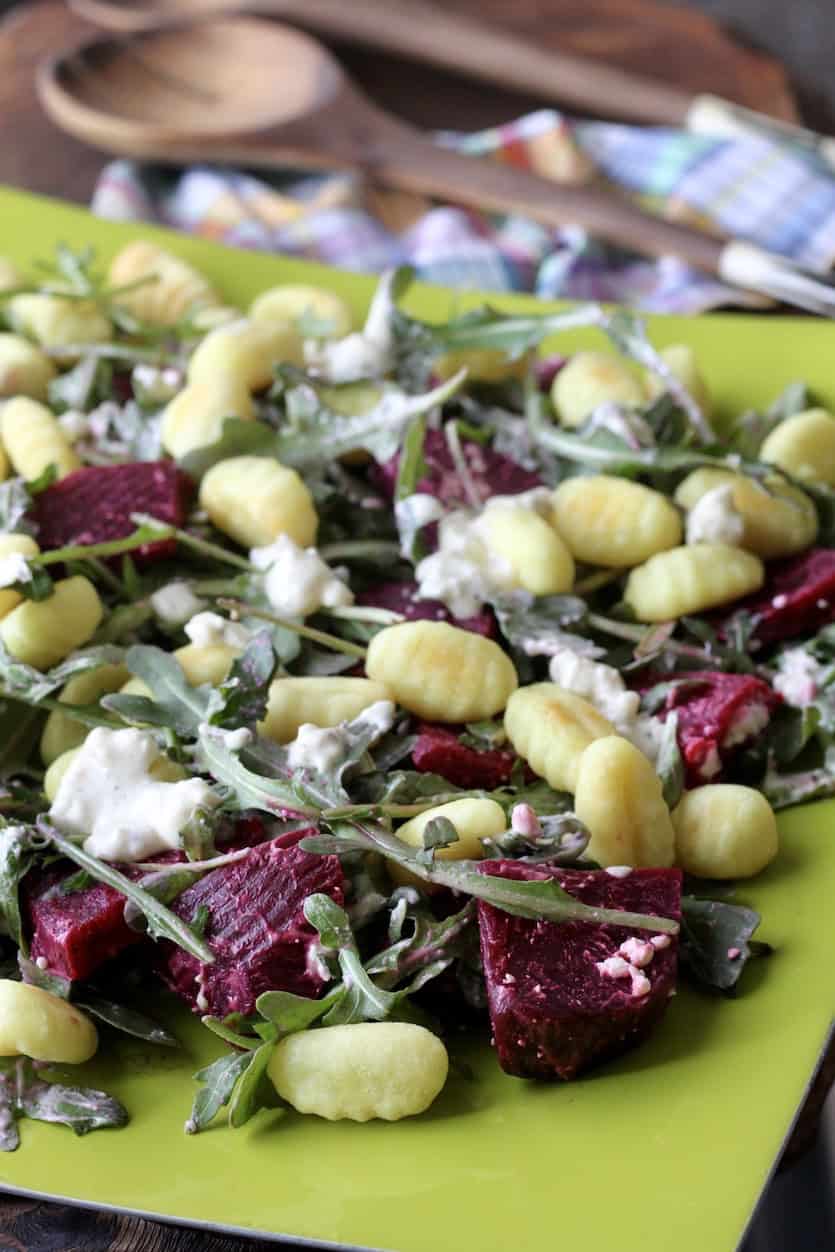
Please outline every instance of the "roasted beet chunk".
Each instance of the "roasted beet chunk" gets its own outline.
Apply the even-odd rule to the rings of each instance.
[[[253,1013],[256,999],[264,990],[283,990],[310,997],[318,996],[325,984],[309,959],[309,948],[316,935],[302,914],[304,901],[310,894],[324,892],[341,904],[343,876],[337,857],[308,854],[296,846],[283,847],[281,838],[255,846],[244,860],[213,870],[179,896],[172,907],[190,923],[206,909],[207,919],[203,937],[217,958],[212,965],[204,965],[183,950],[165,942],[160,945],[161,958],[159,970],[165,982],[196,1011],[222,1018],[233,1012]]]
[[[677,938],[619,927],[582,922],[553,923],[516,917],[482,901],[478,902],[481,948],[494,1041],[501,1069],[516,1076],[542,1079],[571,1078],[594,1064],[620,1054],[642,1041],[661,1017],[676,986]],[[483,873],[520,880],[555,878],[567,892],[589,905],[680,919],[681,874],[677,869],[637,869],[620,878],[602,871],[577,871],[509,861],[483,863]],[[645,946],[654,937],[656,942],[648,953]]]
[[[493,638],[496,632],[495,620],[491,611],[486,609],[471,618],[456,618],[451,615],[445,605],[440,601],[416,598],[417,582],[386,582],[365,590],[357,596],[357,604],[385,608],[401,614],[408,620],[448,621],[454,625]]]
[[[666,713],[675,710],[678,716],[678,743],[686,766],[688,786],[696,786],[716,779],[729,757],[742,745],[754,739],[763,732],[779,699],[766,682],[753,676],[730,674],[712,671],[687,673],[680,684],[675,685],[667,696]]]
[[[158,461],[87,467],[76,470],[40,493],[34,501],[34,519],[38,526],[38,541],[43,550],[73,545],[88,545],[126,537],[136,528],[130,517],[136,513],[149,514],[164,522],[179,526],[184,524],[193,490],[192,481],[170,461]],[[170,556],[175,546],[172,540],[147,544],[134,555],[149,560]]]
[[[460,742],[459,735],[448,727],[432,723],[420,723],[417,740],[412,751],[412,761],[416,770],[440,775],[460,788],[492,790],[508,783],[517,758],[515,752],[504,749],[476,749]]]
[[[755,616],[754,638],[764,644],[771,644],[803,634],[811,634],[835,620],[835,549],[819,548],[769,566],[766,584],[762,590],[735,607]]]
[[[72,892],[62,892],[62,884],[77,873],[76,867],[62,866],[43,871],[33,871],[24,879],[22,897],[30,940],[31,959],[45,961],[47,971],[71,980],[85,980],[102,964],[143,939],[143,935],[127,926],[124,919],[125,898],[111,887],[99,882]]]
[[[489,447],[470,440],[462,440],[462,447],[472,483],[482,503],[493,495],[514,495],[543,485],[539,475]],[[456,469],[443,431],[429,431],[424,442],[423,453],[428,472],[417,485],[416,491],[434,496],[450,508],[470,506],[466,490]],[[399,453],[381,469],[382,487],[393,495],[399,462]]]

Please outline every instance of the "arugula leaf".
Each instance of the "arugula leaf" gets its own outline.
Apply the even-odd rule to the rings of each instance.
[[[426,342],[434,346],[435,352],[482,348],[499,350],[516,360],[548,336],[566,330],[584,326],[603,326],[607,315],[599,305],[588,304],[557,313],[511,316],[488,306],[467,312],[442,324],[414,323],[415,327],[424,332]]]
[[[30,1059],[22,1057],[12,1060],[0,1060],[0,1110],[5,1106],[6,1124],[0,1131],[0,1150],[13,1151],[19,1146],[19,1136],[14,1122],[22,1118],[64,1125],[80,1136],[98,1129],[124,1126],[128,1120],[128,1113],[119,1101],[103,1092],[88,1088],[70,1086],[41,1079]]]
[[[254,1051],[249,1053],[249,1063],[237,1079],[230,1096],[228,1118],[230,1127],[238,1128],[246,1124],[259,1109],[271,1103],[270,1094],[271,1089],[267,1087],[267,1098],[265,1099],[261,1089],[266,1079],[267,1067],[275,1049],[276,1040],[267,1040]]]
[[[178,461],[181,468],[198,482],[217,462],[233,457],[242,455],[275,457],[275,430],[265,422],[245,420],[234,417],[229,417],[223,420],[221,434],[215,442],[192,450]]]
[[[282,1038],[288,1035],[302,1031],[321,1019],[330,1009],[341,990],[337,989],[329,992],[321,999],[311,999],[282,991],[270,991],[262,993],[256,1000],[256,1009],[266,1020],[274,1024]]]
[[[276,745],[266,745],[261,739],[239,752],[232,752],[205,730],[199,733],[197,761],[201,769],[211,774],[230,794],[229,798],[239,810],[253,808],[282,816],[289,813],[316,818],[324,807],[306,786],[294,779],[287,765],[287,752]],[[249,768],[249,763],[262,765],[266,761],[273,773],[272,777],[265,776]]]
[[[395,501],[400,501],[415,493],[417,485],[427,472],[427,466],[423,452],[426,433],[426,415],[422,414],[411,421],[402,445],[395,488]]]
[[[74,675],[112,663],[120,663],[125,658],[123,649],[110,645],[101,645],[79,650],[51,670],[44,673],[14,658],[0,642],[0,677],[9,694],[23,699],[28,703],[37,704],[67,682]]]
[[[582,631],[587,625],[588,610],[586,602],[578,596],[558,595],[535,597],[525,592],[515,592],[496,597],[492,604],[502,633],[511,645],[528,655],[551,655],[558,647],[582,644],[584,655],[601,654],[590,641],[580,641],[573,631]]]
[[[0,483],[0,533],[31,533],[35,527],[25,519],[33,502],[25,482],[21,477],[14,477]]]
[[[73,1001],[77,1006],[114,1029],[154,1045],[177,1048],[180,1044],[176,1037],[154,1021],[135,1009],[99,996],[86,993],[83,998]]]
[[[682,924],[680,940],[680,957],[688,972],[701,984],[727,993],[732,991],[749,959],[771,951],[767,944],[751,944],[752,937],[762,919],[753,909],[724,901],[704,899],[686,895],[682,897]]]
[[[5,826],[0,829],[0,933],[9,936],[25,956],[28,948],[23,930],[19,899],[19,887],[32,862],[34,855],[26,828],[19,826]]]
[[[531,862],[544,861],[556,865],[574,865],[584,853],[590,838],[589,830],[572,811],[559,814],[540,816],[540,832],[534,835],[523,834],[512,828],[505,833],[483,840],[486,859],[502,859],[507,857],[527,860]]]
[[[59,998],[69,1000],[72,989],[72,982],[62,976],[39,968],[37,963],[27,958],[22,952],[18,952],[18,967],[22,981],[46,991]]]
[[[113,367],[110,362],[93,354],[85,354],[76,365],[51,380],[48,385],[48,402],[51,409],[57,413],[73,410],[85,412],[99,403],[108,399],[112,392]]]
[[[124,659],[131,673],[143,680],[151,690],[153,698],[117,694],[104,697],[101,702],[102,707],[113,710],[129,721],[169,728],[180,736],[194,737],[200,725],[209,718],[214,692],[208,685],[193,687],[188,684],[181,666],[173,656],[159,648],[146,645],[135,645],[129,649]]]
[[[272,641],[272,631],[265,629],[260,631],[251,639],[243,653],[235,660],[228,676],[217,688],[221,706],[213,711],[209,720],[211,725],[230,728],[253,727],[265,717],[269,695],[269,687],[277,667],[277,660]]]
[[[672,711],[664,722],[656,765],[656,771],[663,783],[663,798],[670,811],[679,803],[684,787],[685,773],[683,759],[679,749],[677,736],[678,724],[678,714]]]
[[[241,1053],[224,1054],[213,1063],[197,1072],[194,1076],[195,1081],[202,1085],[195,1095],[190,1116],[185,1125],[186,1133],[195,1134],[205,1129],[212,1121],[221,1108],[228,1104],[236,1084],[252,1062],[253,1051]]]

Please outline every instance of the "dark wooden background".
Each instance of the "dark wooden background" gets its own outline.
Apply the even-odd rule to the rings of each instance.
[[[820,129],[835,130],[835,5],[832,0],[673,0],[660,4],[647,0],[442,0],[446,7],[462,9],[510,25],[541,43],[567,48],[699,90],[709,90],[787,119],[799,117]],[[43,53],[55,51],[85,28],[56,0],[0,0],[0,103],[0,181],[86,203],[105,158],[57,132],[40,112],[32,86],[32,69]],[[269,1246],[259,1241],[235,1239],[57,1205],[0,1196],[0,1247],[25,1252],[250,1252]],[[349,67],[372,95],[410,120],[428,127],[453,125],[465,130],[505,120],[541,103],[359,51],[338,49]],[[801,1201],[792,1196],[777,1219],[767,1206],[745,1252],[822,1252],[835,1246],[835,1237],[822,1228],[805,1234],[797,1204],[808,1211],[820,1207],[827,1180],[802,1162],[815,1138],[821,1104],[835,1073],[835,1054],[831,1056],[812,1093],[783,1165],[800,1160],[805,1173]]]

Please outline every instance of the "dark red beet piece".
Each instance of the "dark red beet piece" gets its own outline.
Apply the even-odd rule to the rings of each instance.
[[[560,354],[553,353],[535,360],[534,365],[534,374],[538,388],[544,392],[548,392],[556,376],[567,362],[568,358]]]
[[[184,525],[194,488],[191,480],[171,460],[85,467],[75,471],[38,494],[33,505],[34,519],[38,526],[38,540],[42,551],[77,544],[87,545],[122,538],[136,529],[130,515],[137,513],[150,514],[161,521],[178,526]],[[166,540],[145,545],[132,555],[147,561],[171,556],[177,547],[174,541]]]
[[[744,610],[756,617],[754,638],[764,644],[770,644],[801,635],[811,634],[835,620],[835,549],[816,548],[786,560],[770,564],[767,568],[767,580],[763,589],[735,606],[734,611]]]
[[[462,443],[463,453],[476,491],[482,502],[494,495],[513,495],[544,485],[538,474],[524,468],[506,456],[474,441],[464,439]],[[446,439],[442,431],[427,431],[423,452],[428,474],[417,484],[416,491],[432,495],[448,506],[469,506],[470,502],[453,462]],[[399,462],[399,453],[379,469],[379,474],[382,488],[393,496]]]
[[[385,608],[401,614],[409,620],[429,620],[450,622],[458,627],[493,638],[496,633],[495,619],[491,611],[485,608],[478,615],[468,618],[454,618],[442,602],[416,598],[417,582],[386,582],[365,590],[357,596],[357,604]]]
[[[500,1066],[511,1075],[538,1079],[571,1078],[593,1065],[615,1056],[640,1043],[660,1019],[675,989],[678,940],[672,935],[668,947],[657,950],[643,972],[652,984],[648,995],[632,995],[632,978],[612,978],[599,971],[596,965],[617,954],[620,944],[631,937],[647,941],[651,932],[577,921],[558,923],[518,918],[479,900],[478,906],[481,947],[493,1035]],[[604,871],[578,871],[512,861],[490,861],[479,866],[482,873],[520,880],[555,878],[568,893],[590,905],[680,919],[681,873],[678,869],[634,869],[625,877],[615,877]]]
[[[417,771],[439,774],[453,784],[462,788],[492,790],[508,783],[517,757],[511,749],[477,749],[461,743],[457,733],[446,726],[423,722],[418,726],[418,737],[412,752],[412,763]]]
[[[255,846],[244,860],[211,871],[177,898],[172,907],[183,919],[191,921],[204,905],[209,914],[203,937],[217,958],[212,965],[202,965],[197,959],[166,941],[160,944],[159,971],[164,981],[196,1011],[222,1018],[233,1012],[253,1013],[257,997],[266,990],[282,990],[315,998],[326,985],[308,955],[316,933],[303,916],[302,906],[308,894],[324,892],[341,904],[343,897],[343,874],[337,857],[312,855],[295,846],[285,847],[281,838]]]
[[[766,681],[753,676],[730,674],[713,671],[697,671],[686,675],[682,682],[669,692],[662,718],[673,709],[678,713],[678,743],[686,766],[688,786],[696,786],[716,779],[727,760],[741,745],[762,733],[774,708],[781,702]],[[752,718],[747,733],[745,722]]]

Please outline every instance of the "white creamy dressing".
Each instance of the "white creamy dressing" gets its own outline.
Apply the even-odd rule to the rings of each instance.
[[[381,378],[393,368],[393,340],[391,332],[391,317],[394,310],[391,288],[391,274],[383,278],[378,285],[362,331],[352,333],[341,339],[329,341],[307,340],[304,344],[305,363],[309,369],[330,383],[347,383],[369,378]]]
[[[0,588],[6,588],[18,583],[25,583],[30,581],[32,577],[32,570],[26,558],[21,553],[11,553],[4,557],[0,558]]]
[[[323,728],[310,723],[300,725],[295,739],[289,745],[287,763],[291,770],[307,770],[325,773],[334,768],[342,761],[350,747],[350,739],[346,731],[346,722],[335,727]],[[390,730],[395,716],[395,705],[390,701],[378,701],[369,706],[361,715],[353,720],[352,726],[359,730],[364,724],[373,729],[375,740]]]
[[[815,658],[802,648],[792,648],[783,652],[778,659],[778,671],[773,680],[773,687],[791,707],[801,708],[808,706],[816,697],[825,669]]]
[[[69,409],[57,417],[57,422],[67,439],[72,443],[76,442],[86,437],[90,432],[90,426],[86,415],[78,410]]]
[[[264,571],[264,589],[271,606],[279,615],[296,618],[306,617],[325,607],[349,606],[354,603],[354,595],[350,588],[320,557],[315,547],[301,548],[288,535],[280,535],[272,545],[251,549],[250,560],[257,569]]]
[[[232,622],[213,612],[199,612],[184,625],[184,632],[192,643],[200,647],[225,646],[244,650],[253,636],[250,630],[238,622]]]
[[[400,540],[401,554],[407,559],[412,560],[415,541],[420,530],[443,517],[445,510],[440,500],[430,494],[418,492],[395,502],[394,509],[395,520]]]
[[[726,749],[736,746],[756,736],[766,727],[770,719],[770,713],[768,707],[763,703],[753,703],[744,709],[741,715],[734,718],[722,741],[722,747]]]
[[[206,602],[194,594],[187,582],[180,580],[176,580],[161,587],[150,596],[151,606],[157,618],[164,623],[172,626],[181,625],[196,617],[206,606]]]
[[[230,751],[237,751],[249,745],[253,738],[252,732],[246,728],[230,730],[204,723],[200,723],[198,727],[198,733],[221,744]]]
[[[106,861],[133,862],[180,846],[180,832],[199,808],[215,808],[222,801],[209,785],[196,777],[176,782],[158,781],[150,771],[162,757],[151,734],[132,728],[113,731],[97,727],[91,731],[63,777],[49,812],[54,824],[70,835],[84,835],[84,850]]]
[[[717,544],[738,545],[744,533],[744,519],[734,506],[733,499],[734,487],[732,483],[724,483],[705,493],[687,514],[686,529],[686,544],[712,543]]]

